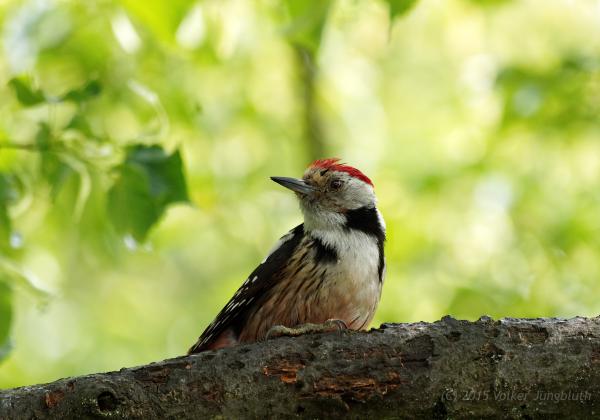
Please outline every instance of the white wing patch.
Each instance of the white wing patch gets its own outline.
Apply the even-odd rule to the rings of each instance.
[[[291,239],[294,235],[294,231],[293,229],[288,232],[288,233],[281,237],[271,249],[268,254],[265,258],[260,264],[264,264],[270,256],[286,242]]]
[[[251,290],[257,286],[256,283],[266,280],[266,278],[259,279],[259,275],[269,275],[268,265],[264,266],[272,255],[278,251],[282,246],[295,237],[297,231],[302,225],[290,230],[290,231],[278,240],[269,253],[253,273],[258,273],[247,278],[231,299],[204,332],[201,336],[198,343],[191,348],[190,352],[208,343],[222,332],[222,328],[230,322],[242,311],[255,300],[256,296],[253,296]],[[263,270],[267,266],[267,271]]]

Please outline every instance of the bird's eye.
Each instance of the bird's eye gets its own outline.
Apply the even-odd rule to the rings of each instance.
[[[330,184],[331,188],[335,190],[339,189],[342,185],[343,184],[341,180],[337,179],[333,179]]]

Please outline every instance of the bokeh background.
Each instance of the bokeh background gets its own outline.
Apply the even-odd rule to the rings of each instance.
[[[434,321],[447,314],[473,320],[485,313],[494,317],[593,316],[600,314],[600,2],[595,0],[321,0],[171,0],[1,0],[0,5],[0,329],[0,387],[11,387],[146,363],[183,354],[277,239],[302,219],[293,195],[268,180],[269,175],[299,176],[312,158],[338,156],[372,177],[388,228],[387,277],[375,322]]]

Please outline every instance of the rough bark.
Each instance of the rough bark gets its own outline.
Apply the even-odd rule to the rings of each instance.
[[[24,387],[0,392],[0,418],[18,419],[49,418],[128,418],[153,419],[176,418],[284,418],[293,417],[326,418],[592,418],[600,413],[600,318],[548,319],[504,319],[496,321],[484,316],[476,322],[460,321],[447,317],[435,323],[387,324],[369,332],[344,332],[275,339],[260,343],[172,359],[135,368],[60,380],[50,384]]]

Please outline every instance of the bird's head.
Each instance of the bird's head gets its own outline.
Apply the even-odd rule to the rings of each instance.
[[[376,201],[373,185],[370,179],[359,170],[345,164],[340,163],[338,158],[316,160],[308,167],[301,179],[282,177],[271,177],[272,180],[295,192],[300,201],[300,205],[305,217],[305,223],[317,227],[325,228],[331,225],[335,226],[341,224],[345,221],[345,214],[349,211],[365,207],[375,207]]]

